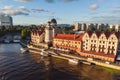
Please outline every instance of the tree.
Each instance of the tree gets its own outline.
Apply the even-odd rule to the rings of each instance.
[[[22,39],[26,39],[27,35],[27,30],[26,29],[22,29],[21,33]]]

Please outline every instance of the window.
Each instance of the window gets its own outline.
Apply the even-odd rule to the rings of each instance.
[[[111,42],[108,43],[111,44]]]
[[[101,44],[101,41],[100,42]]]
[[[102,42],[105,43],[105,41]]]
[[[113,43],[114,45],[114,42]]]

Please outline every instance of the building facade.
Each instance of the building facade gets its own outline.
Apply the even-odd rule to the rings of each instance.
[[[0,15],[0,26],[12,26],[13,25],[13,21],[11,16],[5,15]]]
[[[70,34],[58,34],[54,37],[53,42],[53,47],[57,47],[58,48],[70,50],[78,52],[81,52],[81,44],[82,36],[84,35],[80,34],[82,35]]]
[[[96,23],[75,23],[73,24],[74,28],[74,31],[81,31],[94,30],[105,30],[110,26],[108,24]]]
[[[84,54],[80,54],[83,56],[88,56],[94,58],[99,58],[99,59],[108,61],[113,62],[115,61],[115,58],[118,54],[118,48],[120,45],[119,46],[120,38],[120,32],[94,32],[88,31],[90,32],[86,32],[83,37],[82,40],[82,52],[86,53]]]
[[[45,42],[51,44],[53,39],[56,34],[56,30],[57,22],[55,19],[52,19],[51,22],[48,22],[45,29]]]
[[[62,31],[58,28],[57,27],[57,21],[54,19],[53,19],[47,23],[45,29],[43,30],[37,30],[31,31],[31,44],[38,46],[42,46],[46,45],[48,47],[52,45],[52,41],[56,34],[61,32]]]
[[[31,41],[33,44],[37,44],[45,42],[44,41],[44,31],[42,30],[33,30],[35,31],[31,31]]]
[[[117,32],[119,31],[120,33],[120,24],[116,24],[112,25],[113,24],[109,25],[109,28]]]

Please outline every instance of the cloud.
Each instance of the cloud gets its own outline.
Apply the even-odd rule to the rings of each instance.
[[[97,17],[92,17],[91,20],[93,20],[94,22],[98,21],[97,22],[105,23],[118,24],[120,21],[120,17],[118,16],[95,16]]]
[[[90,5],[89,8],[93,10],[95,10],[99,8],[100,7],[96,4],[92,4],[94,5]]]
[[[41,8],[36,8],[31,10],[34,10],[32,11],[39,12],[47,12],[49,11]]]
[[[19,8],[18,9],[22,11],[29,12],[31,12],[23,6],[19,6]]]
[[[54,12],[47,10],[46,10],[42,8],[35,8],[31,10],[34,12],[46,12],[52,14],[54,14]]]
[[[13,1],[22,2],[30,2],[32,0],[15,0]]]
[[[113,14],[118,14],[119,13],[120,15],[120,10],[111,10],[113,11],[109,11]]]
[[[20,15],[29,15],[28,11],[29,12],[29,10],[28,10],[23,6],[21,6],[16,9],[13,8],[13,6],[5,6],[2,8],[0,8],[0,14],[11,15],[11,16]]]
[[[48,3],[53,3],[55,1],[53,0],[44,0]]]
[[[119,9],[120,7],[120,6],[115,7]]]
[[[70,2],[77,1],[79,0],[57,0],[59,1],[66,2]],[[56,0],[44,0],[48,3],[54,3]]]
[[[103,2],[105,0],[97,0]]]
[[[61,0],[64,2],[70,2],[77,1],[79,0]]]

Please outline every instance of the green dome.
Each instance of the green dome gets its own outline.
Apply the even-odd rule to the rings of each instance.
[[[56,19],[52,18],[54,19],[51,19],[52,24],[53,23],[57,23]]]

